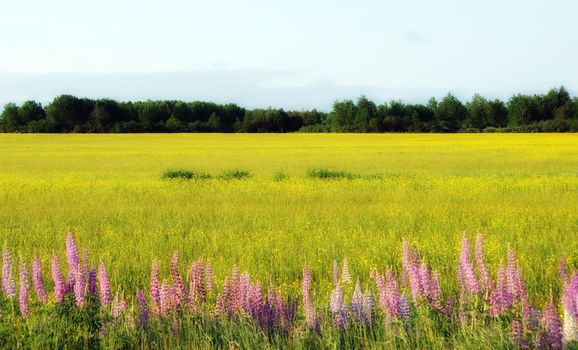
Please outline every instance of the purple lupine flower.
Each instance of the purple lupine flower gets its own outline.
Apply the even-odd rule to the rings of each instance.
[[[215,311],[216,316],[223,316],[230,315],[230,307],[232,296],[232,288],[230,280],[225,280],[223,284],[223,289],[222,293],[217,296]]]
[[[173,281],[173,284],[176,289],[176,296],[179,304],[185,301],[186,297],[186,291],[183,280],[180,274],[179,269],[179,263],[178,252],[174,252],[171,259],[171,277]]]
[[[191,263],[189,274],[189,278],[190,284],[189,289],[189,301],[193,306],[197,304],[206,300],[206,291],[205,286],[203,282],[203,275],[205,270],[203,261],[200,259],[195,262]]]
[[[337,260],[334,260],[332,266],[332,275],[334,284],[337,285],[339,281],[339,268]]]
[[[153,261],[151,268],[150,291],[151,302],[152,306],[153,314],[160,314],[160,288],[161,290],[159,279],[159,269],[157,261]]]
[[[57,256],[53,255],[51,263],[51,272],[54,284],[54,290],[56,301],[59,303],[63,303],[66,292],[66,288],[65,283],[61,274],[59,261]]]
[[[311,273],[309,267],[304,267],[303,273],[302,288],[302,300],[305,312],[306,320],[308,325],[310,329],[317,329],[317,316],[314,307],[313,307],[310,293],[311,283]]]
[[[563,344],[562,341],[562,328],[559,315],[558,310],[552,299],[551,299],[544,309],[543,318],[543,326],[546,333],[546,339],[548,344],[551,349],[561,349]]]
[[[431,304],[433,308],[439,311],[442,311],[441,292],[441,290],[439,280],[439,274],[435,271],[432,278],[431,277],[430,294],[430,298]]]
[[[488,267],[485,261],[484,252],[484,243],[482,235],[478,235],[476,239],[475,254],[476,263],[478,271],[480,278],[480,289],[482,293],[489,293],[492,288],[492,282]]]
[[[246,311],[250,314],[256,319],[258,320],[263,317],[264,304],[263,300],[261,284],[256,283],[249,286],[249,290],[247,294],[247,302]],[[275,303],[275,300],[271,301]]]
[[[410,317],[410,311],[409,302],[407,298],[401,295],[400,300],[400,312],[399,312],[401,320],[402,320],[406,329],[409,327]]]
[[[409,283],[411,290],[412,297],[414,301],[417,301],[420,296],[423,295],[422,284],[420,278],[419,267],[417,264],[409,267],[408,270]]]
[[[114,318],[118,318],[126,310],[127,306],[128,306],[127,301],[122,298],[117,294],[114,298],[112,302],[111,313]]]
[[[243,273],[239,279],[239,287],[237,296],[238,297],[234,300],[235,304],[234,308],[236,312],[241,310],[247,313],[249,312],[249,301],[248,301],[250,289],[250,277],[248,273]]]
[[[514,346],[519,346],[522,340],[522,327],[520,323],[517,319],[513,319],[511,323],[511,332],[512,342]]]
[[[402,255],[402,283],[407,286],[410,282],[409,280],[410,270],[419,264],[419,255],[416,249],[412,248],[408,243],[404,241],[402,245],[403,250]]]
[[[213,279],[213,273],[212,266],[210,261],[206,261],[205,266],[205,284],[206,292],[212,292],[214,288]]]
[[[159,296],[160,294],[160,302],[159,315],[164,316],[168,314],[171,310],[172,299],[171,293],[171,289],[168,283],[164,282],[161,284]]]
[[[460,263],[459,268],[461,272],[463,280],[461,281],[464,283],[467,290],[470,294],[475,294],[479,293],[480,289],[477,277],[472,264],[469,259],[470,247],[470,242],[465,236],[462,240],[462,245],[460,259]]]
[[[139,316],[139,326],[143,327],[147,324],[149,319],[149,315],[146,298],[142,290],[138,289],[137,292],[137,300],[139,307],[140,311]]]
[[[516,258],[514,250],[510,247],[508,250],[507,257],[508,263],[506,271],[508,286],[509,293],[512,299],[513,303],[520,301],[525,301],[527,298],[525,284],[523,280],[521,272],[518,264]]]
[[[230,298],[231,296],[229,307],[230,305],[230,310],[227,311],[230,313],[234,313],[241,303],[241,297],[239,272],[239,268],[235,265],[232,270],[232,274],[230,284]]]
[[[94,268],[90,268],[88,274],[88,293],[91,295],[96,296],[97,294],[97,272]]]
[[[41,263],[39,259],[35,258],[32,263],[33,285],[35,289],[39,299],[43,304],[48,300],[46,292],[43,281]]]
[[[15,282],[12,276],[12,257],[8,249],[5,249],[3,253],[2,260],[2,287],[5,293],[8,298],[14,298],[16,295],[16,287]]]
[[[69,270],[67,274],[67,276],[65,288],[65,293],[69,293],[74,291],[75,279],[75,271],[77,270]]]
[[[110,282],[107,273],[106,268],[103,262],[100,262],[98,269],[98,279],[99,291],[100,303],[102,307],[109,305],[111,302],[111,297]]]
[[[347,305],[344,300],[343,296],[343,292],[339,283],[335,288],[332,293],[330,305],[330,309],[332,318],[332,322],[333,326],[337,329],[344,329],[348,326],[349,320],[349,310]]]
[[[354,292],[351,303],[351,308],[353,319],[357,324],[365,324],[365,315],[366,317],[365,311],[363,307],[364,299],[363,301],[363,296],[360,285],[359,279],[358,279],[355,286]]]
[[[66,244],[66,255],[70,269],[74,271],[78,270],[79,266],[78,250],[75,241],[74,236],[72,232],[68,232],[66,235],[65,246]]]
[[[387,312],[387,293],[386,284],[384,276],[376,271],[374,273],[374,277],[376,285],[376,287],[378,291],[378,304],[381,309],[385,312]]]
[[[26,265],[22,263],[19,269],[19,304],[20,312],[23,317],[27,316],[29,312],[29,295],[28,297],[29,282],[28,271]]]
[[[491,292],[490,301],[491,313],[496,317],[504,314],[512,305],[513,301],[508,282],[507,270],[503,266],[499,266],[497,274],[497,281],[495,289]]]
[[[85,281],[81,271],[77,270],[75,275],[74,292],[75,298],[75,302],[78,307],[83,307],[85,302]]]
[[[350,274],[349,267],[348,263],[347,258],[344,258],[342,264],[342,269],[341,278],[344,283],[352,283],[352,279]]]
[[[375,314],[374,299],[372,295],[369,291],[366,291],[363,296],[363,309],[365,317],[366,323],[366,324],[370,326],[374,324]]]
[[[422,261],[422,262],[419,268],[419,281],[420,289],[422,297],[426,299],[430,298],[431,294],[431,278],[429,268],[425,261]]]

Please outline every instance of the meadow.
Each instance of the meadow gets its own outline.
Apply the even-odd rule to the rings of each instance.
[[[310,267],[316,303],[327,306],[334,286],[331,262],[347,259],[351,275],[369,289],[375,288],[369,276],[372,268],[402,270],[402,241],[418,248],[421,257],[438,273],[444,296],[460,292],[456,270],[463,238],[484,234],[487,263],[492,273],[505,261],[508,248],[515,249],[531,303],[542,308],[552,296],[559,301],[563,286],[557,268],[562,257],[570,271],[578,266],[578,135],[572,134],[243,134],[24,135],[0,135],[0,245],[11,250],[15,264],[38,257],[48,277],[51,255],[56,254],[64,261],[64,234],[72,230],[81,253],[86,248],[92,264],[105,263],[112,287],[134,304],[136,288],[148,288],[152,260],[158,260],[162,278],[169,278],[170,256],[177,251],[182,262],[189,262],[200,257],[211,262],[218,290],[234,265],[265,285],[272,283],[286,294],[300,298],[304,265]],[[380,343],[377,335],[355,338],[344,344],[336,341],[305,343],[293,339],[267,340],[269,346],[316,347],[381,346],[434,347],[483,347],[489,344],[470,342],[487,336],[496,348],[510,343],[502,338],[505,327],[490,326],[468,340],[452,338],[442,331],[423,343],[400,342]],[[169,169],[183,169],[212,177],[196,179],[166,179],[161,175]],[[219,346],[254,347],[263,339],[240,342],[232,332]],[[183,346],[210,346],[200,334],[196,340],[187,339]],[[221,175],[233,171],[245,171],[251,175],[240,179]],[[318,177],[314,174],[335,172],[336,176]],[[346,293],[348,301],[354,286],[350,285]]]

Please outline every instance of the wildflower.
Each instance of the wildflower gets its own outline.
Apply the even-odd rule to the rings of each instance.
[[[344,258],[342,264],[342,275],[341,273],[342,281],[345,283],[352,283],[352,280],[349,269],[347,258]]]
[[[212,292],[214,288],[213,279],[213,273],[212,266],[210,261],[207,261],[205,265],[205,283],[206,291],[208,292]]]
[[[78,307],[83,307],[85,302],[85,281],[81,271],[77,270],[75,274],[74,292],[75,298],[75,302]]]
[[[150,292],[151,301],[153,313],[160,313],[160,288],[161,290],[159,279],[159,269],[157,261],[153,261],[152,264],[151,269]]]
[[[364,302],[359,280],[358,279],[355,286],[354,293],[352,298],[351,305],[352,315],[355,322],[359,324],[364,324],[366,315],[364,311],[363,304]]]
[[[94,268],[90,268],[88,274],[88,293],[91,295],[96,295],[97,293],[97,272]]]
[[[470,294],[477,294],[480,290],[478,282],[473,266],[470,261],[469,256],[470,248],[470,244],[468,239],[464,237],[462,241],[462,246],[461,250],[459,270],[462,276],[461,282],[463,283],[462,288],[466,289]]]
[[[303,271],[302,290],[302,300],[305,312],[306,320],[308,325],[311,330],[317,328],[317,316],[315,311],[313,307],[310,293],[311,283],[311,273],[309,268],[305,267]]]
[[[348,307],[344,300],[343,296],[343,292],[340,285],[338,283],[332,293],[330,305],[330,309],[332,318],[332,322],[333,326],[337,329],[344,329],[347,327],[349,319],[348,320],[349,312]]]
[[[564,311],[564,342],[567,343],[571,341],[578,341],[578,272],[575,272],[567,281],[564,286],[562,297],[562,304]]]
[[[176,292],[175,296],[178,298],[178,304],[185,300],[186,296],[186,292],[184,284],[181,276],[179,272],[179,265],[178,252],[174,252],[171,261],[171,275]]]
[[[26,266],[23,262],[20,267],[19,272],[19,306],[21,314],[24,318],[28,315],[29,311],[29,295],[28,297],[29,282],[28,271]]]
[[[98,269],[98,277],[99,291],[100,303],[102,307],[109,305],[111,302],[111,297],[110,284],[109,280],[104,263],[100,262]]]
[[[549,345],[551,349],[562,349],[562,329],[560,320],[558,310],[553,301],[554,300],[550,300],[546,306],[543,316],[543,326],[545,330],[546,334],[546,340]]]
[[[47,302],[48,298],[44,287],[42,275],[41,264],[40,260],[37,258],[33,260],[32,266],[33,280],[33,285],[40,301],[43,303]]]
[[[487,267],[484,256],[484,243],[482,235],[478,235],[476,240],[475,253],[476,264],[480,278],[480,290],[484,293],[488,293],[492,288],[492,282],[488,267]]]
[[[12,276],[12,258],[10,253],[7,249],[3,252],[2,259],[2,287],[5,293],[8,298],[12,298],[16,296],[16,287],[15,282]]]
[[[117,294],[114,298],[112,302],[112,315],[114,318],[118,318],[125,311],[127,307],[127,302]]]
[[[148,309],[147,305],[146,298],[142,290],[138,289],[137,292],[137,300],[139,307],[140,311],[139,318],[139,324],[140,326],[144,326],[148,323],[149,317]]]
[[[66,235],[65,243],[66,247],[66,255],[70,269],[74,271],[78,270],[79,266],[78,251],[75,241],[74,236],[72,232],[68,232]]]
[[[59,303],[63,303],[66,292],[66,287],[60,271],[60,266],[59,261],[57,256],[53,256],[51,263],[51,272],[54,284],[54,290],[56,301]]]
[[[332,266],[332,275],[334,284],[337,285],[339,281],[339,268],[337,260],[334,260]]]
[[[203,261],[199,259],[198,261],[191,263],[189,275],[190,287],[189,296],[189,300],[192,305],[194,305],[200,302],[204,302],[206,299],[206,291],[205,286],[203,282],[204,266]]]

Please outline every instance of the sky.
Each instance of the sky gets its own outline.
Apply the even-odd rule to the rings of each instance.
[[[32,99],[45,103],[61,93],[94,98],[108,97],[123,100],[170,99],[233,102],[246,107],[278,107],[290,109],[328,109],[334,100],[366,96],[379,103],[395,99],[418,103],[452,92],[464,101],[478,92],[487,97],[507,99],[514,93],[545,93],[549,88],[563,85],[575,96],[578,92],[578,36],[575,24],[578,19],[578,1],[487,0],[483,1],[413,0],[400,1],[342,0],[213,0],[209,1],[179,0],[104,0],[94,1],[74,0],[0,1],[0,105]]]

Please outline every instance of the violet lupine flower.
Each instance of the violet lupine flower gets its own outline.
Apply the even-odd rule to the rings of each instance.
[[[409,283],[411,290],[412,297],[414,301],[417,301],[420,296],[423,295],[422,284],[420,278],[420,274],[419,267],[416,263],[416,265],[409,266],[407,275],[409,278]]]
[[[497,272],[497,280],[496,287],[492,289],[490,296],[490,312],[494,317],[498,317],[504,314],[512,305],[512,298],[509,287],[508,283],[507,272],[504,267],[500,266]]]
[[[400,304],[400,317],[403,322],[406,329],[409,327],[410,317],[410,311],[409,302],[407,298],[403,296],[401,296],[399,306]]]
[[[543,317],[543,326],[546,334],[546,340],[548,344],[551,349],[561,349],[563,344],[562,341],[562,328],[559,315],[558,310],[552,299],[546,306],[544,310]]]
[[[65,288],[65,293],[69,293],[74,291],[75,279],[75,271],[77,270],[69,270],[67,274],[67,276]]]
[[[78,307],[83,307],[85,302],[85,286],[86,286],[84,278],[81,271],[77,270],[75,275],[74,292],[75,298],[75,302]]]
[[[246,312],[251,315],[257,320],[263,319],[264,304],[261,285],[259,283],[255,283],[250,285],[247,294],[247,299]],[[268,317],[274,320],[276,317]],[[272,302],[275,303],[275,301],[273,298]]]
[[[310,329],[317,329],[317,317],[314,307],[313,309],[312,301],[310,293],[311,283],[311,273],[309,268],[305,267],[303,271],[302,290],[302,300],[304,308],[307,323]]]
[[[462,281],[464,284],[464,286],[470,294],[476,294],[480,292],[480,288],[478,282],[477,277],[472,264],[469,259],[470,247],[470,243],[468,239],[464,237],[462,240],[462,244],[459,269],[462,275]]]
[[[54,255],[51,262],[51,272],[54,284],[54,288],[55,298],[58,303],[62,303],[64,300],[66,292],[66,287],[60,270],[60,266],[58,257]]]
[[[433,308],[439,311],[442,311],[441,292],[441,290],[439,280],[439,274],[435,271],[432,278],[431,277],[430,294],[430,301]]]
[[[153,261],[152,264],[151,269],[150,292],[151,302],[152,306],[153,314],[157,314],[160,313],[160,290],[161,288],[159,280],[159,269],[157,261]]]
[[[16,287],[15,282],[12,276],[12,257],[7,248],[3,253],[2,260],[2,287],[5,293],[8,298],[14,298],[16,295]]]
[[[148,310],[146,298],[142,290],[138,289],[137,292],[137,300],[139,307],[140,311],[139,316],[139,326],[143,327],[144,326],[148,323],[149,317],[149,312]]]
[[[332,275],[334,284],[337,285],[339,281],[339,268],[337,260],[334,260],[332,266]]]
[[[173,284],[176,289],[178,300],[178,304],[186,300],[186,291],[183,280],[180,274],[179,269],[179,263],[178,252],[174,252],[172,256],[171,263],[171,277],[173,281]]]
[[[352,298],[351,304],[351,308],[353,319],[356,323],[361,324],[365,324],[365,314],[363,306],[363,302],[364,302],[359,280],[357,280]]]
[[[41,263],[39,259],[35,258],[32,263],[33,285],[35,289],[39,299],[43,304],[48,300],[45,288],[44,287],[42,275]]]
[[[205,287],[207,292],[212,292],[214,288],[213,279],[213,273],[212,266],[210,261],[206,261],[205,268]]]
[[[29,295],[28,291],[29,287],[29,282],[28,271],[26,266],[23,262],[19,269],[19,304],[20,312],[23,317],[27,316],[29,312]]]
[[[66,235],[65,246],[66,244],[66,255],[70,269],[74,271],[78,270],[79,266],[78,250],[75,241],[74,236],[72,232],[68,232]]]
[[[88,274],[88,293],[91,295],[96,296],[97,294],[97,272],[94,268],[90,268]]]
[[[480,289],[482,293],[489,293],[492,288],[492,282],[489,270],[485,261],[484,252],[484,243],[482,235],[478,235],[476,239],[475,254],[476,263],[478,271],[480,278]]]
[[[337,329],[344,329],[348,326],[349,320],[349,310],[347,305],[344,300],[343,296],[343,292],[340,285],[338,283],[332,293],[330,305],[330,308],[333,326]]]
[[[106,270],[106,268],[103,262],[100,262],[98,269],[98,279],[99,291],[100,303],[103,307],[108,305],[111,303],[111,299],[110,282]]]
[[[249,310],[249,295],[251,283],[250,282],[250,277],[248,273],[244,273],[240,276],[239,283],[239,287],[237,295],[236,293],[237,298],[234,301],[235,305],[234,306],[235,311],[239,311],[241,310],[248,314]]]
[[[225,280],[223,286],[223,291],[217,297],[215,311],[216,316],[223,316],[230,315],[231,311],[231,307],[230,306],[232,298],[232,288],[230,280]]]
[[[344,258],[342,264],[342,274],[341,272],[342,281],[349,284],[352,283],[352,280],[349,269],[347,258]]]
[[[564,343],[567,343],[571,341],[578,341],[578,272],[574,272],[567,282],[564,286],[562,297],[562,304],[564,311]]]
[[[206,300],[206,291],[205,286],[203,282],[204,266],[203,262],[200,258],[198,261],[191,263],[189,274],[189,279],[190,283],[189,290],[189,301],[193,306]]]
[[[511,332],[512,342],[514,346],[519,346],[522,340],[522,327],[519,321],[515,319],[511,321]]]

